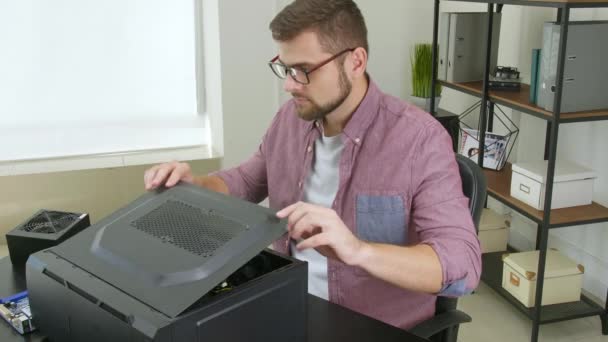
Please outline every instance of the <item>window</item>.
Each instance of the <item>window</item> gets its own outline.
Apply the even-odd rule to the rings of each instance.
[[[219,101],[205,102],[205,88],[219,88],[219,68],[208,75],[203,71],[214,61],[219,64],[219,57],[203,55],[209,46],[216,44],[210,51],[219,51],[217,0],[19,0],[0,3],[0,45],[3,51],[0,55],[0,162],[4,164],[26,161],[83,156],[105,156],[139,151],[212,146],[210,111],[221,118]]]

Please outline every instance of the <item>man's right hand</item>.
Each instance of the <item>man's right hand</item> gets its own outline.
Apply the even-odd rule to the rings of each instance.
[[[166,187],[174,187],[180,180],[189,183],[194,183],[194,178],[189,164],[175,161],[156,165],[145,171],[144,176],[145,190],[153,190],[163,185]]]

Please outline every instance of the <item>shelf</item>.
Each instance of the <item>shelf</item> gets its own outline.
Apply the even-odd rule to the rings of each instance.
[[[494,0],[491,2],[495,4],[510,5],[532,6],[547,7],[555,7],[555,8],[567,6],[571,8],[580,8],[603,7],[608,7],[608,1],[604,0]],[[484,3],[488,3],[488,1],[472,0],[449,0],[447,1],[469,2]]]
[[[553,120],[553,113],[548,111],[529,102],[529,97],[530,87],[526,84],[522,84],[520,91],[506,91],[490,90],[490,100],[495,103],[500,104],[531,115],[547,120]],[[601,120],[608,120],[608,109],[601,110],[565,113],[560,113],[560,123],[564,123]],[[439,80],[443,86],[453,89],[481,98],[483,93],[482,90],[482,81],[455,83]]]
[[[511,172],[511,164],[507,163],[502,171],[498,171],[483,169],[487,179],[488,193],[493,197],[527,217],[538,223],[542,223],[543,217],[543,211],[538,210],[510,196]],[[594,202],[589,205],[557,209],[551,210],[551,220],[549,228],[558,228],[560,227],[596,223],[608,221],[608,208]]]
[[[539,325],[549,323],[599,315],[602,322],[602,333],[608,336],[608,300],[604,308],[583,295],[575,302],[527,308],[502,287],[502,277],[503,265],[501,257],[505,252],[482,254],[482,280],[517,309],[532,320],[531,342],[537,342],[539,335]],[[537,243],[544,250],[548,242],[547,229],[603,222],[608,222],[608,208],[594,202],[589,205],[550,210],[548,222],[544,222],[544,211],[538,210],[510,196],[512,166],[508,164],[500,171],[483,169],[487,180],[488,194],[509,207],[534,221],[544,234],[540,234]],[[547,121],[547,135],[556,134],[560,124],[604,120],[608,120],[608,108],[592,111],[584,111],[555,114],[530,102],[530,85],[522,84],[521,89],[517,91],[493,90],[484,93],[484,81],[458,83],[442,81],[435,78],[434,81],[446,87],[480,98],[486,95],[489,103],[496,104],[543,119]],[[608,7],[608,0],[460,0],[453,1],[488,4],[488,10],[502,11],[504,5],[536,6],[557,8],[557,22],[565,18],[567,22],[573,8]],[[434,7],[435,13],[433,30],[436,34],[433,39],[433,49],[437,49],[437,34],[440,30],[439,23],[440,1],[437,0]],[[557,135],[552,139],[547,139],[545,147],[553,161],[557,145]],[[561,35],[559,53],[562,66],[567,43],[565,35]],[[484,67],[488,74],[491,51],[487,43],[478,47],[486,49]],[[491,25],[486,25],[486,38],[491,36]],[[549,191],[545,198],[553,195]],[[485,122],[486,117],[479,121]]]
[[[574,302],[550,305],[543,306],[541,309],[541,319],[540,324],[544,324],[604,314],[606,310],[582,294],[580,301]],[[482,255],[482,273],[481,277],[484,282],[521,312],[533,320],[536,312],[535,308],[527,308],[507,291],[502,286],[502,274],[503,268],[502,255],[508,252],[497,252],[493,253],[487,253]]]

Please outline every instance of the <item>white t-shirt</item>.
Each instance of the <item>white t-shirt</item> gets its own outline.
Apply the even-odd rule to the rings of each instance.
[[[331,208],[339,186],[339,164],[342,150],[344,146],[341,135],[330,137],[322,136],[315,141],[315,153],[311,171],[305,182],[302,201]],[[308,291],[312,294],[327,300],[328,295],[327,258],[320,254],[314,249],[308,249],[300,252],[295,247],[296,243],[292,239],[291,244],[291,250],[294,257],[308,262]]]

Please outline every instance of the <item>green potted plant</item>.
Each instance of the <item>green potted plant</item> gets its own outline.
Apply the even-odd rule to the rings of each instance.
[[[411,55],[412,94],[410,99],[413,104],[428,112],[430,111],[430,103],[432,79],[432,45],[427,43],[419,43],[415,45]],[[435,93],[435,108],[437,108],[440,98],[442,89],[440,84],[437,81]]]

